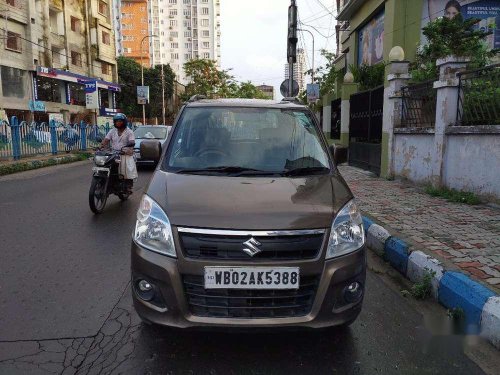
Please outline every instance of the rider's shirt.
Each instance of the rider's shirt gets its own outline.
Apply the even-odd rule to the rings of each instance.
[[[135,143],[135,137],[133,131],[127,128],[123,131],[121,135],[118,134],[118,130],[115,128],[108,132],[105,138],[106,139],[110,140],[112,149],[116,151],[120,151],[124,147],[132,143]]]

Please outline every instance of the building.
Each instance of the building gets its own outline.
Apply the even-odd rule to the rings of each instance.
[[[270,99],[274,99],[274,86],[270,86],[264,84],[256,87],[262,92]]]
[[[116,37],[116,53],[120,56],[124,56],[132,58],[140,64],[142,63],[146,66],[151,66],[150,51],[151,40],[148,35],[154,35],[150,32],[149,13],[149,0],[114,0],[114,25]]]
[[[294,65],[293,78],[298,83],[299,87],[299,93],[306,89],[306,85],[305,74],[307,70],[307,66],[306,57],[304,49],[300,48],[297,51],[297,61]],[[285,64],[285,70],[284,68],[285,75],[285,79],[289,79],[289,64]]]
[[[114,34],[111,23],[111,0],[90,0],[83,2],[76,0],[36,0],[32,1],[16,0],[7,0],[0,5],[0,31],[5,37],[0,39],[0,108],[3,117],[17,116],[22,120],[48,121],[52,113],[56,118],[69,122],[76,122],[81,120],[96,121],[94,112],[103,115],[115,112],[115,93],[121,89],[117,84],[117,72]],[[92,96],[95,102],[91,110],[86,102],[85,84],[95,87],[97,96]]]
[[[153,65],[162,64],[170,64],[180,83],[187,84],[187,79],[183,70],[184,63],[192,59],[200,58],[214,60],[220,67],[220,0],[150,0],[151,34],[159,36],[152,41],[151,61]]]

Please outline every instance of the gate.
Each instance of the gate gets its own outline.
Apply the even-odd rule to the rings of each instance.
[[[380,175],[381,153],[382,124],[383,116],[383,102],[384,88],[383,85],[374,89],[354,94],[350,98],[350,113],[349,136],[349,164],[363,169],[368,170]]]

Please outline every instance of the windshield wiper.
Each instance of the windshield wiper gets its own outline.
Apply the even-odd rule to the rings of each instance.
[[[284,171],[282,174],[284,176],[301,176],[317,174],[325,174],[330,171],[330,169],[326,167],[299,167],[301,168],[296,168]]]
[[[241,174],[245,172],[256,172],[254,173],[261,172],[266,173],[266,171],[261,171],[257,169],[243,167],[237,166],[218,166],[216,167],[211,167],[196,169],[182,169],[175,172],[182,174],[199,173],[207,172],[226,173],[231,174],[236,173]]]

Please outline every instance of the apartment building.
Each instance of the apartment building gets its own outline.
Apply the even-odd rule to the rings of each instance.
[[[98,93],[98,115],[107,115],[116,111],[115,95],[120,89],[116,83],[117,77],[115,43],[111,20],[111,0],[0,0],[0,94],[0,109],[4,117],[17,116],[22,120],[48,121],[50,114],[62,115],[66,122],[74,122],[84,119],[90,121],[96,118],[92,115],[95,109],[88,109],[85,93],[85,83],[95,82]]]
[[[114,23],[116,39],[117,55],[129,57],[146,66],[151,66],[150,52],[151,40],[148,36],[153,35],[150,31],[149,0],[115,0],[113,5],[114,13]]]
[[[298,62],[294,63],[293,78],[299,85],[299,93],[306,89],[306,83],[305,74],[307,70],[306,59],[306,55],[304,49],[298,47],[297,52],[297,61]],[[284,73],[285,79],[289,79],[289,64],[285,64],[284,69],[285,75]]]
[[[188,83],[183,70],[184,63],[192,59],[199,58],[214,60],[220,67],[220,0],[150,0],[151,29],[151,34],[159,36],[151,42],[152,49],[151,54],[153,65],[160,64],[170,64],[176,75],[176,79],[183,84]]]

